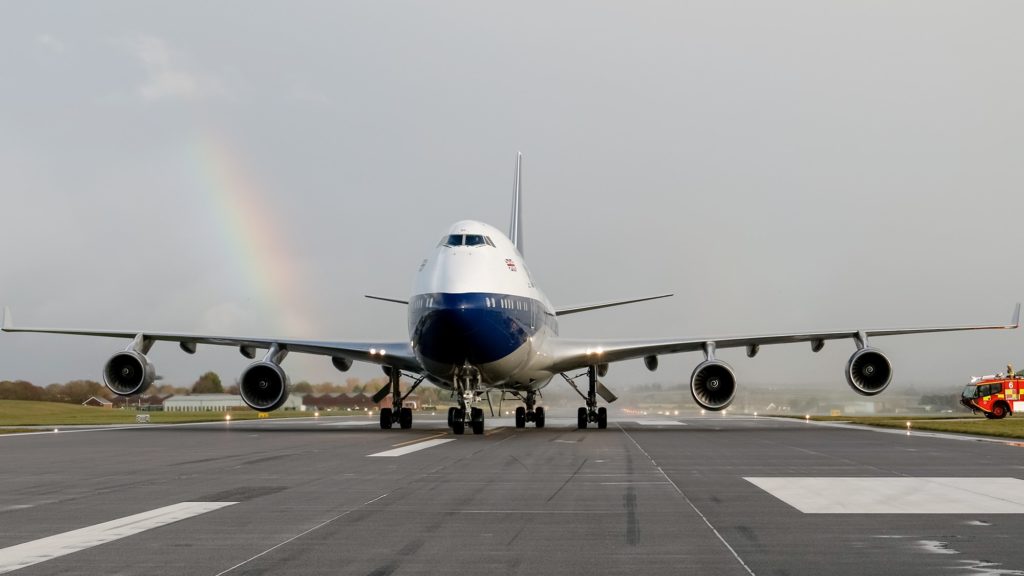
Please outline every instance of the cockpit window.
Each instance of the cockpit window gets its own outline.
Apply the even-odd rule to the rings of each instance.
[[[458,246],[481,246],[486,245],[495,246],[493,242],[490,238],[483,235],[469,234],[465,235],[461,234],[453,234],[442,238],[440,245],[451,247]]]

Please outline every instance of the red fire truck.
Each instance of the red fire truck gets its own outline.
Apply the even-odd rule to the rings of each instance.
[[[976,413],[980,411],[989,419],[1000,419],[1019,410],[1024,410],[1024,372],[1014,373],[1011,367],[1006,374],[999,374],[988,376],[972,378],[971,383],[966,386],[962,394],[961,403]]]

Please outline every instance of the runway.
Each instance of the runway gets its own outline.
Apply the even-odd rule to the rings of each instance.
[[[442,418],[418,416],[413,429],[382,431],[366,417],[86,429],[0,437],[0,573],[42,574],[467,574],[759,574],[1024,574],[1024,449],[1011,442],[966,441],[935,435],[883,432],[778,419],[745,417],[612,417],[608,430],[575,430],[575,419],[552,413],[546,429],[515,429],[511,419],[491,418],[485,436],[451,436]]]

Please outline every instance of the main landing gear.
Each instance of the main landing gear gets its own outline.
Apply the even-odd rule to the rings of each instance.
[[[586,400],[586,406],[578,408],[577,417],[577,425],[579,429],[586,429],[590,423],[596,424],[599,429],[607,429],[607,409],[603,407],[597,408],[597,396],[599,395],[608,403],[613,402],[618,398],[597,379],[598,366],[590,366],[585,374],[570,377],[563,373],[563,378]],[[587,395],[583,394],[575,384],[574,379],[587,375],[588,386]]]
[[[379,403],[390,393],[392,397],[392,407],[380,409],[380,429],[391,429],[395,423],[398,423],[401,429],[408,429],[412,427],[413,416],[411,408],[403,406],[404,401],[424,380],[425,376],[419,376],[414,382],[406,394],[402,395],[400,389],[399,382],[402,374],[397,368],[385,366],[385,372],[389,378],[389,384],[376,393],[373,398],[375,403]]]
[[[521,398],[525,404],[525,407],[521,406],[516,408],[515,413],[515,424],[516,428],[525,428],[527,422],[534,422],[537,428],[543,428],[545,425],[545,413],[543,407],[535,407],[537,395],[535,391],[527,391],[525,398],[515,392],[515,396]]]

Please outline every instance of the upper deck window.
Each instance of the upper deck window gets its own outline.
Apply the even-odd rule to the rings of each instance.
[[[440,245],[452,247],[457,246],[481,246],[488,245],[494,247],[494,244],[489,237],[483,235],[469,234],[453,234],[442,238]]]

